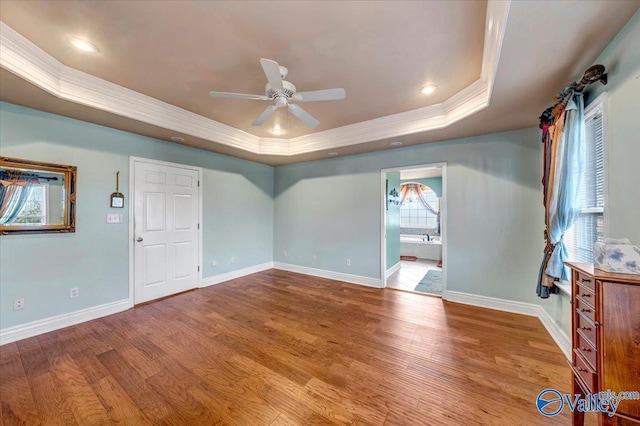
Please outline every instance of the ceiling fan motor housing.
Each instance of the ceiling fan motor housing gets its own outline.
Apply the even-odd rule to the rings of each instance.
[[[282,79],[283,90],[276,89],[272,89],[269,83],[266,84],[265,89],[265,95],[272,99],[282,95],[288,99],[290,99],[296,92],[296,87],[291,83]]]

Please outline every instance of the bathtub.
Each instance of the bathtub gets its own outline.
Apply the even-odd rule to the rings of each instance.
[[[439,237],[432,237],[432,241],[426,241],[427,236],[415,235],[400,235],[400,256],[414,256],[423,259],[434,260],[438,261],[442,259],[442,243]]]

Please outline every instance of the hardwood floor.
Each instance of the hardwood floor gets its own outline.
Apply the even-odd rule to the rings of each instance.
[[[446,302],[440,299],[407,292],[370,288],[276,270],[272,270],[136,307],[128,311],[0,347],[0,424],[23,424],[186,424],[310,425],[327,424],[406,425],[569,425],[568,409],[555,418],[544,418],[535,407],[536,395],[547,387],[569,392],[570,374],[565,358],[537,319]]]

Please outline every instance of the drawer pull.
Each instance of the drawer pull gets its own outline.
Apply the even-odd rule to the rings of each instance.
[[[579,295],[582,297],[591,297],[591,295],[587,293],[583,293]]]
[[[595,326],[599,326],[602,324],[597,321],[593,324],[595,324]]]
[[[582,308],[581,307],[581,312],[591,312],[591,311],[590,309]]]
[[[583,371],[587,371],[581,367],[577,367],[577,370],[581,372]]]
[[[591,279],[587,278],[581,278],[581,282],[591,282]]]
[[[583,347],[581,347],[580,350],[584,352],[591,352],[591,349]]]
[[[584,330],[591,330],[591,328],[586,326],[582,326],[581,329]]]

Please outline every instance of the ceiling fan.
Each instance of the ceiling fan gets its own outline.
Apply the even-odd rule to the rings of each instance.
[[[320,122],[299,106],[293,102],[306,102],[345,99],[346,95],[344,88],[337,88],[303,92],[296,92],[296,87],[291,83],[285,80],[288,73],[287,68],[279,65],[276,61],[263,58],[260,61],[268,82],[265,88],[265,95],[246,94],[210,91],[210,95],[216,97],[274,101],[273,105],[268,106],[262,114],[252,122],[252,126],[260,126],[274,113],[277,108],[287,107],[288,111],[306,124],[311,127],[316,127]]]

